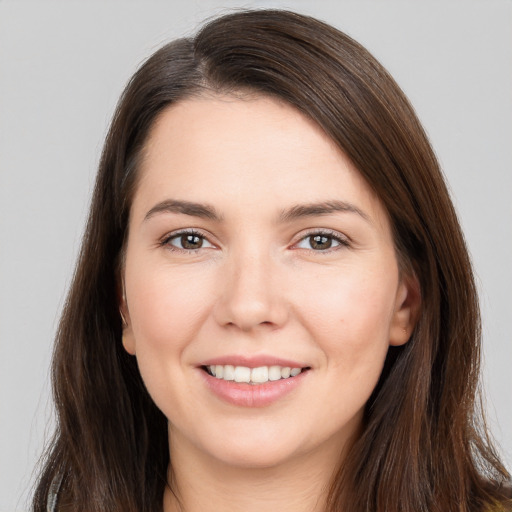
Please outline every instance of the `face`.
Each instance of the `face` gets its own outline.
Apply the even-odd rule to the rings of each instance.
[[[412,284],[399,273],[390,224],[385,210],[357,170],[321,129],[290,106],[265,97],[238,98],[212,95],[186,100],[165,110],[150,133],[131,210],[123,278],[126,297],[121,307],[127,321],[123,341],[126,350],[135,356],[149,393],[169,420],[171,450],[189,446],[205,457],[235,466],[267,467],[319,453],[339,453],[361,424],[363,408],[378,380],[389,345],[405,344],[411,331],[414,313]]]

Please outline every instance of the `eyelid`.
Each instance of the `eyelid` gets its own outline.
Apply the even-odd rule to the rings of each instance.
[[[295,241],[292,244],[292,248],[297,249],[309,250],[320,253],[325,253],[334,251],[340,248],[346,247],[350,245],[351,241],[349,237],[338,231],[324,228],[312,228],[302,232],[295,237]],[[216,244],[211,241],[211,236],[200,229],[194,228],[183,228],[167,233],[159,239],[158,245],[163,246],[167,246],[170,250],[179,252],[192,253],[202,249],[219,248]],[[296,247],[301,242],[307,238],[316,235],[327,236],[337,241],[340,245],[324,250],[305,249]],[[171,239],[179,237],[184,235],[195,235],[206,241],[211,247],[203,247],[196,249],[182,249],[168,243]]]
[[[350,238],[342,233],[338,231],[330,229],[322,228],[313,228],[302,232],[296,237],[296,241],[293,241],[292,248],[299,249],[308,250],[319,253],[326,253],[330,252],[349,246],[351,242]],[[339,246],[323,250],[306,249],[295,247],[302,241],[309,237],[313,236],[316,235],[327,236],[339,242]]]
[[[159,239],[158,245],[167,247],[171,251],[187,253],[193,253],[203,249],[217,248],[216,244],[215,244],[210,240],[210,236],[199,229],[195,228],[183,228],[165,234],[164,236]],[[184,235],[194,235],[199,237],[206,241],[211,247],[203,247],[196,249],[182,249],[178,247],[174,246],[170,244],[170,240],[177,238]]]

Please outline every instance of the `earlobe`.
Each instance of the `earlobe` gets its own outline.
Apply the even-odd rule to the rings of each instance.
[[[130,327],[123,328],[122,341],[123,346],[127,353],[131,355],[135,355],[136,354],[134,338]]]
[[[126,306],[120,305],[120,314],[123,322],[122,329],[122,343],[125,350],[131,355],[135,355],[135,342],[132,328],[130,319]]]
[[[403,276],[399,285],[396,296],[395,308],[392,321],[390,326],[389,341],[390,345],[399,346],[408,342],[413,331],[419,316],[421,303],[421,295],[419,282],[416,276],[414,275]]]
[[[119,311],[122,323],[122,343],[125,350],[131,355],[135,355],[135,342],[132,329],[130,316],[127,304],[126,296],[124,284],[124,280],[121,280],[121,284],[118,291]]]

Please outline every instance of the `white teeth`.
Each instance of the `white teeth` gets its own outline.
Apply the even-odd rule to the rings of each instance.
[[[251,379],[251,369],[247,367],[237,366],[235,369],[234,374],[234,378],[235,382],[242,382],[249,383]]]
[[[269,377],[269,371],[268,367],[260,367],[256,368],[251,369],[251,381],[254,383],[263,383],[268,381]]]
[[[274,381],[282,379],[281,378],[281,367],[277,366],[270,366],[268,372],[268,378],[270,381]]]
[[[235,381],[240,383],[261,384],[270,381],[275,381],[297,376],[302,372],[302,368],[283,367],[275,365],[269,367],[265,366],[254,368],[240,366],[224,365],[212,365],[207,367],[211,374],[217,378],[228,381]]]
[[[231,381],[235,379],[235,367],[231,365],[226,365],[222,368],[224,368],[223,373],[223,379],[227,381]]]

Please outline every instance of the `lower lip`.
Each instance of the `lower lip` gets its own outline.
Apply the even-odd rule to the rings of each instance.
[[[234,381],[228,381],[214,377],[201,369],[202,374],[207,386],[217,397],[230,404],[242,407],[264,407],[278,401],[293,391],[302,383],[309,371],[303,371],[299,375],[285,379],[281,379],[277,381],[269,381],[263,384],[258,384],[254,385],[245,383],[238,383]]]

